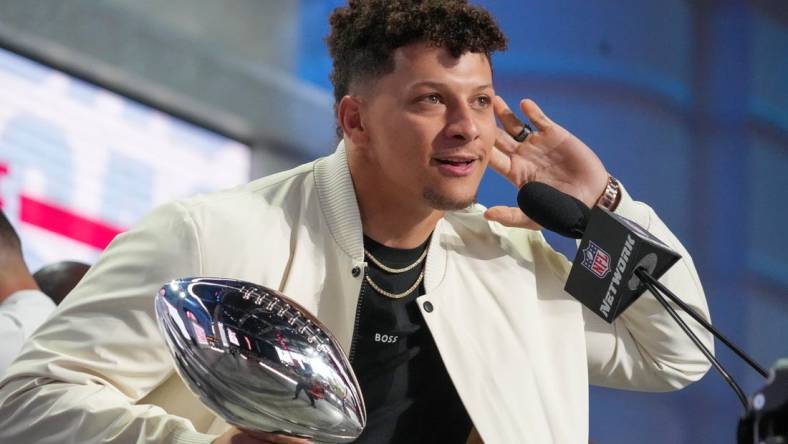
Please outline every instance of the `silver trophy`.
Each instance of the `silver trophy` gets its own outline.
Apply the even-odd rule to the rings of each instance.
[[[366,412],[360,388],[349,363],[335,338],[312,314],[279,292],[256,284],[230,279],[194,277],[174,280],[162,287],[155,299],[155,309],[158,323],[182,378],[203,403],[230,424],[249,432],[272,432],[308,438],[318,442],[341,443],[353,441],[361,434],[366,422]]]

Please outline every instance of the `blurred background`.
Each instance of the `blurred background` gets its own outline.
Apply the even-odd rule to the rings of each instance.
[[[182,196],[224,188],[331,153],[335,145],[328,57],[323,40],[328,31],[327,16],[341,1],[181,0],[71,0],[67,2],[0,1],[0,204],[21,235],[30,269],[64,258],[92,262],[109,241],[157,204]],[[491,9],[510,39],[510,51],[494,56],[496,90],[513,106],[523,97],[533,97],[551,117],[589,144],[636,199],[648,202],[691,251],[706,290],[714,323],[766,367],[788,354],[788,237],[783,234],[788,216],[788,89],[788,4],[783,0],[665,0],[661,1],[489,0],[475,2]],[[591,439],[598,443],[734,443],[736,423],[742,411],[734,394],[712,369],[701,381],[682,391],[658,395],[591,388]],[[490,172],[485,178],[478,198],[484,205],[514,204],[516,190]],[[763,379],[718,345],[717,355],[749,394],[764,384]],[[548,235],[557,248],[573,256],[573,243]]]

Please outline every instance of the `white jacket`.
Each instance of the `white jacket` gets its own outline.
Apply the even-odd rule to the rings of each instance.
[[[163,283],[180,276],[214,276],[242,279],[278,289],[317,315],[349,352],[362,273],[353,273],[354,267],[364,267],[362,227],[343,144],[333,155],[228,191],[172,203],[155,210],[136,227],[118,236],[72,294],[58,308],[57,313],[34,334],[0,386],[0,443],[207,443],[228,426],[203,406],[178,378],[154,318],[153,297]],[[425,265],[425,294],[417,299],[454,384],[485,443],[587,443],[588,428],[588,384],[657,391],[679,388],[701,377],[710,366],[652,296],[644,295],[611,325],[600,320],[562,290],[571,264],[547,244],[539,231],[504,228],[483,218],[481,205],[448,214],[435,227]],[[650,208],[624,194],[617,212],[637,222],[685,256],[661,280],[700,313],[708,313],[702,289],[688,254]],[[685,316],[709,347],[712,339]],[[426,313],[421,306],[429,300],[435,310]]]

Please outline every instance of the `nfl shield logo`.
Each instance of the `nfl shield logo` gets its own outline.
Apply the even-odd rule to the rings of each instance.
[[[610,256],[595,243],[589,241],[589,244],[587,248],[583,250],[583,258],[582,265],[598,277],[603,279],[610,271]]]

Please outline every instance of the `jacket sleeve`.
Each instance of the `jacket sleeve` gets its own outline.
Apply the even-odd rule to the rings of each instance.
[[[650,292],[646,292],[610,325],[583,306],[590,383],[601,386],[649,391],[664,391],[681,388],[701,378],[711,366],[708,361]],[[616,213],[636,222],[680,254],[682,258],[660,278],[660,282],[706,319],[710,320],[708,308],[703,290],[691,258],[685,248],[648,205],[633,200],[622,187],[622,198]],[[713,352],[713,336],[674,303],[669,302],[700,340]]]
[[[174,203],[155,210],[133,229],[116,237],[98,261],[47,322],[32,336],[0,384],[0,442],[37,443],[209,443],[214,437],[197,432],[188,420],[169,414],[160,407],[136,403],[173,374],[172,362],[155,320],[153,297],[162,285],[173,278],[201,274],[201,256],[194,223],[182,205]]]

